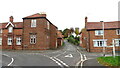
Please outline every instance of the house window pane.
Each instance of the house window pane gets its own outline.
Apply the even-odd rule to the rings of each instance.
[[[115,39],[115,43],[114,41],[115,45],[116,46],[120,46],[120,39]]]
[[[10,37],[8,37],[8,45],[12,45],[12,38]]]
[[[16,45],[21,45],[21,39],[22,38],[18,37],[16,39]]]
[[[50,27],[49,22],[47,22],[47,29],[51,28]]]
[[[36,35],[30,35],[30,44],[35,44],[36,42]]]
[[[103,33],[104,35],[103,30],[96,30],[95,33],[95,35],[103,35]]]
[[[34,20],[31,20],[31,27],[36,27],[36,19],[32,19]]]
[[[2,45],[2,38],[0,38],[0,45]]]
[[[117,35],[120,35],[120,29],[117,29]]]
[[[8,30],[9,33],[12,33],[13,31],[13,27],[9,27]]]
[[[0,29],[0,33],[2,33],[2,29]]]
[[[93,41],[94,43],[94,47],[101,47],[106,46],[106,41],[104,40],[95,40]]]

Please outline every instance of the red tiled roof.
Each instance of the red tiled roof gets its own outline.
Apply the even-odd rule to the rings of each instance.
[[[23,28],[23,22],[13,22],[14,28]],[[9,23],[7,22],[5,23],[0,23],[0,28],[6,28],[6,25]]]
[[[87,30],[96,29],[102,29],[103,28],[102,23],[103,22],[87,22],[86,26]],[[120,21],[114,21],[112,22],[104,22],[104,29],[109,29],[116,28],[120,28]]]
[[[58,29],[57,34],[58,39],[59,38],[63,38],[63,35],[62,34]]]
[[[43,14],[38,13],[34,14],[23,18],[29,18],[40,17],[46,17],[46,14]]]

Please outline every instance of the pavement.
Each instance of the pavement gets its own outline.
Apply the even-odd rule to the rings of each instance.
[[[23,50],[17,50],[5,51],[5,49],[2,53],[5,55],[7,55],[10,57],[2,56],[3,60],[2,61],[3,66],[8,66],[8,65],[11,66],[22,68],[38,68],[36,67],[41,68],[48,67],[48,68],[52,67],[50,68],[78,68],[91,67],[95,66],[94,67],[98,66],[96,67],[102,67],[100,66],[105,67],[103,66],[97,62],[96,58],[102,56],[102,53],[90,53],[86,52],[83,48],[80,47],[67,42],[65,39],[65,45],[62,47],[58,49],[54,50],[49,50],[37,51],[25,50],[21,51]],[[6,67],[2,67],[4,68]]]

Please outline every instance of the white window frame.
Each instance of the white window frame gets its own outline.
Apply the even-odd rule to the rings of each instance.
[[[30,44],[36,44],[36,35],[30,35]]]
[[[0,47],[2,44],[2,37],[0,37]]]
[[[95,34],[96,36],[100,36],[104,35],[104,31],[102,30],[95,30]],[[101,34],[99,34],[100,31]],[[102,31],[102,32],[101,33],[101,31]]]
[[[12,33],[13,31],[13,27],[9,27],[8,30],[9,33]]]
[[[47,27],[48,31],[50,28],[50,24],[51,23],[47,22]]]
[[[117,29],[116,32],[117,35],[120,35],[120,29]]]
[[[16,45],[21,45],[21,37],[17,37],[16,40]]]
[[[2,29],[0,29],[0,33],[2,33]]]
[[[31,22],[31,27],[36,27],[37,22],[36,24],[37,19],[36,21],[36,19],[32,19]]]
[[[93,40],[93,46],[96,47],[104,47],[107,46],[107,39],[102,40],[104,39],[95,39],[97,40]],[[100,41],[102,41],[102,46],[100,46]],[[103,43],[103,41],[104,41],[104,42]],[[99,43],[99,46],[98,45]],[[104,46],[103,45],[104,43]]]
[[[8,45],[12,45],[12,40],[13,42],[12,37],[8,37],[7,43]]]
[[[118,46],[120,46],[120,40],[120,39],[113,39],[113,45]],[[119,41],[119,42],[116,43],[116,41]]]

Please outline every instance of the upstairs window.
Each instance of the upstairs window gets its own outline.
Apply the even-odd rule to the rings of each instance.
[[[0,36],[0,45],[2,45],[2,38]]]
[[[9,33],[12,33],[13,31],[13,27],[9,27],[8,30]]]
[[[50,29],[50,25],[49,24],[51,23],[47,22],[47,29]]]
[[[100,36],[104,34],[103,30],[96,30],[95,33],[96,36]]]
[[[8,45],[12,45],[12,38],[10,37],[8,37]]]
[[[30,35],[30,44],[36,44],[36,35]]]
[[[32,19],[31,22],[31,27],[36,27],[36,19]]]
[[[2,29],[0,29],[0,33],[2,33]]]
[[[16,45],[21,45],[21,37],[17,37],[16,40]]]
[[[116,31],[117,35],[120,35],[120,29],[117,29]]]

